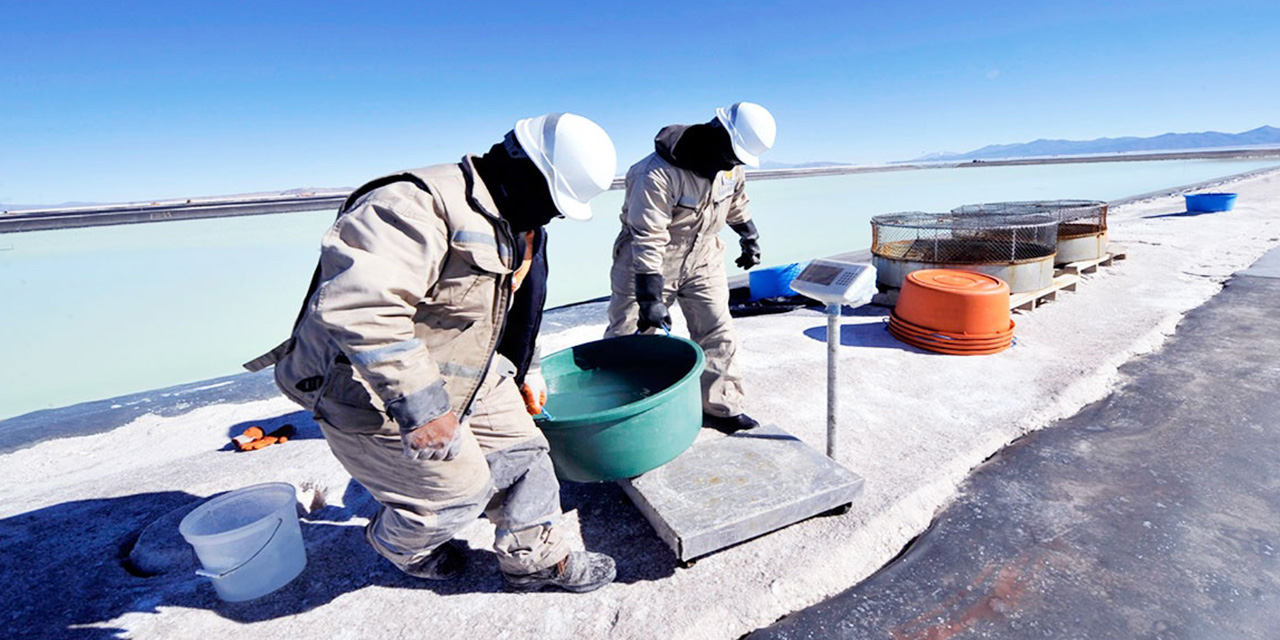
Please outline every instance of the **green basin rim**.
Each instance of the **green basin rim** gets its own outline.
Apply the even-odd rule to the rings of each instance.
[[[596,344],[616,340],[626,340],[635,338],[676,340],[692,348],[696,356],[695,361],[689,372],[677,381],[659,392],[635,402],[609,409],[566,417],[557,416],[551,419],[539,421],[539,426],[544,429],[564,429],[577,428],[582,425],[568,423],[604,423],[639,414],[665,402],[668,396],[673,395],[691,379],[700,376],[705,366],[705,356],[701,348],[694,342],[683,337],[673,336],[620,336],[585,344]],[[575,347],[571,347],[565,351],[572,351]]]

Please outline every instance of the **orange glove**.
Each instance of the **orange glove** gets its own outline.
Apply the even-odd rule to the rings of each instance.
[[[254,426],[247,429],[239,436],[233,438],[233,442],[240,451],[253,451],[275,444],[287,442],[294,434],[295,430],[291,424],[286,424],[269,434],[265,434],[260,427]]]
[[[538,415],[542,413],[547,401],[547,389],[545,381],[540,373],[531,371],[526,376],[525,381],[522,385],[520,390],[526,404],[526,408],[530,415]]]
[[[254,451],[276,443],[287,440],[287,438],[282,439],[272,436],[267,436],[253,441],[241,447],[241,451]]]
[[[241,450],[248,450],[245,448],[252,443],[264,437],[265,433],[259,426],[251,426],[244,431],[241,435],[232,438],[232,444],[237,448]]]

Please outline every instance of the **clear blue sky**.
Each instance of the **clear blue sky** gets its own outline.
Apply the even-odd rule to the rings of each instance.
[[[1276,0],[1003,2],[645,2],[641,3],[415,2],[156,2],[17,0],[5,4],[0,30],[0,204],[138,200],[314,187],[349,187],[395,169],[456,160],[463,153],[484,151],[520,117],[569,110],[595,119],[613,134],[622,169],[649,151],[654,132],[667,123],[705,121],[719,105],[745,99],[769,106],[779,122],[778,144],[766,159],[790,163],[822,160],[870,163],[1042,138],[1076,139],[1211,130],[1236,132],[1280,121],[1280,4]]]

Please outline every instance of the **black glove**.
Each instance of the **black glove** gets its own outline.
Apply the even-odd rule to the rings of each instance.
[[[671,317],[667,308],[661,301],[663,286],[663,277],[659,274],[636,273],[635,280],[636,299],[639,305],[638,330],[643,331],[652,328],[661,328],[669,330],[671,325]]]
[[[758,241],[759,235],[753,221],[738,224],[730,225],[733,230],[740,236],[741,255],[734,261],[736,265],[745,270],[761,264],[761,251]]]

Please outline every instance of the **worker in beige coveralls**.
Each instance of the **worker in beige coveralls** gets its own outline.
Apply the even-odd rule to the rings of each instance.
[[[621,215],[622,228],[614,246],[607,337],[670,327],[669,307],[678,300],[692,338],[706,353],[706,365],[702,378],[704,425],[728,432],[752,428],[759,424],[744,413],[744,388],[734,360],[737,344],[729,310],[729,291],[724,264],[724,247],[718,235],[726,223],[739,235],[741,252],[735,263],[745,270],[760,264],[758,233],[750,215],[742,165],[758,167],[760,155],[772,147],[777,129],[772,115],[761,105],[743,102],[717,110],[716,118],[707,123],[689,126],[673,125],[663,128],[655,139],[655,151],[632,166],[626,175],[626,192]]]
[[[494,552],[509,589],[536,590],[549,585],[578,593],[599,588],[615,579],[614,560],[605,554],[570,550],[559,525],[559,487],[548,453],[548,443],[535,426],[514,380],[515,366],[496,351],[522,262],[527,259],[529,233],[559,216],[582,220],[592,217],[588,201],[609,187],[616,170],[616,151],[608,135],[595,123],[574,114],[553,114],[522,120],[484,155],[387,176],[360,187],[349,198],[323,241],[316,277],[291,339],[247,366],[253,371],[274,363],[276,383],[286,395],[312,410],[336,458],[383,506],[364,531],[372,548],[407,574],[431,580],[453,578],[464,569],[465,555],[451,537],[483,512],[496,525]]]

